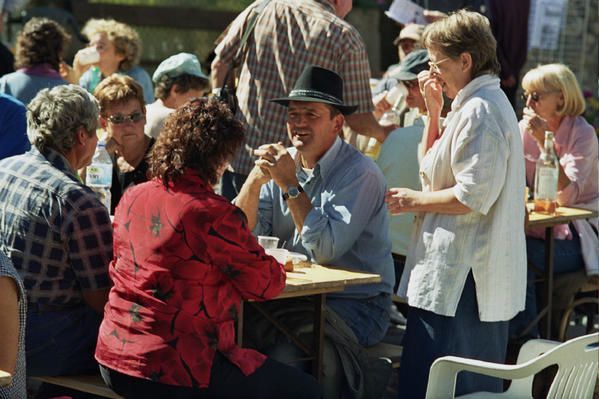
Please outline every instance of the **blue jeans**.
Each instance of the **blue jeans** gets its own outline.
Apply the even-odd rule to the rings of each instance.
[[[327,297],[327,305],[333,309],[353,331],[361,345],[367,347],[377,344],[385,335],[389,326],[389,310],[391,306],[391,295],[382,293],[373,297],[364,299],[357,299],[337,297]]]
[[[89,307],[84,305],[67,310],[47,312],[40,312],[33,310],[28,311],[27,316],[26,341],[26,356],[27,376],[51,376],[75,374],[82,374],[88,372],[97,373],[97,363],[94,356],[99,327],[102,320],[102,316]]]
[[[554,275],[574,272],[584,268],[580,238],[571,224],[573,235],[573,240],[554,240]],[[537,290],[542,288],[542,284],[535,283],[534,280],[538,277],[534,271],[529,268],[527,280],[527,287],[525,309],[513,318],[510,324],[510,336],[517,339],[538,314],[537,299]],[[528,261],[536,268],[541,271],[545,271],[545,240],[528,237],[526,239],[527,255]],[[536,324],[527,335],[534,337],[538,337],[538,327]]]
[[[425,397],[431,364],[439,357],[452,355],[499,363],[505,363],[508,335],[508,321],[483,322],[479,319],[474,280],[471,272],[467,279],[454,317],[442,316],[426,310],[410,307],[407,319],[407,326],[403,341],[403,350],[399,375],[398,398],[420,399]],[[478,391],[502,392],[503,388],[502,380],[462,371],[457,377],[456,396]]]

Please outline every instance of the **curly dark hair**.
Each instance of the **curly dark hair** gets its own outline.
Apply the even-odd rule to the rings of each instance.
[[[63,27],[56,22],[46,18],[42,18],[34,17],[25,24],[17,39],[15,57],[15,69],[26,68],[45,63],[50,64],[57,72],[65,51],[70,41],[70,36]]]
[[[195,98],[176,110],[166,119],[165,126],[152,149],[149,159],[151,177],[158,177],[166,187],[172,182],[176,182],[183,174],[186,168],[192,168],[202,179],[211,184],[216,184],[218,179],[218,170],[224,163],[232,158],[243,141],[244,135],[243,125],[236,119],[227,106],[215,99],[210,98]]]
[[[201,77],[188,74],[183,74],[175,77],[164,76],[157,82],[155,82],[155,87],[154,91],[155,97],[164,100],[169,96],[171,88],[175,85],[177,85],[175,89],[177,93],[185,93],[193,89],[208,91],[209,87],[209,81]]]

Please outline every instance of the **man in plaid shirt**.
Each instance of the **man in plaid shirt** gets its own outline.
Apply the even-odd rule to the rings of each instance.
[[[311,64],[335,71],[343,78],[345,100],[349,103],[358,105],[357,113],[347,116],[346,122],[355,131],[375,138],[382,142],[395,126],[380,126],[372,114],[373,107],[369,83],[370,69],[364,42],[357,30],[343,19],[352,9],[352,0],[261,0],[253,3],[237,17],[216,49],[216,57],[212,64],[212,87],[217,89],[222,86],[226,74],[231,65],[249,21],[263,1],[269,2],[257,17],[255,27],[245,46],[239,70],[237,93],[239,104],[238,116],[245,125],[247,132],[244,144],[231,164],[235,173],[227,171],[223,177],[222,194],[229,198],[234,198],[254,165],[253,151],[263,144],[282,142],[288,147],[285,109],[267,100],[287,95],[306,66]]]
[[[98,142],[96,134],[98,111],[96,100],[80,86],[64,85],[40,91],[29,105],[27,115],[28,135],[33,147],[28,153],[0,160],[0,249],[8,255],[23,280],[27,293],[26,359],[28,376],[51,375],[97,371],[97,366],[93,357],[99,327],[110,284],[107,269],[112,256],[112,228],[108,212],[91,190],[80,182],[76,170],[89,165]]]

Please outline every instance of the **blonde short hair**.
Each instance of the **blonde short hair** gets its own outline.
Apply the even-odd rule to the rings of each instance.
[[[129,101],[130,100],[137,100],[139,103],[143,114],[145,115],[145,106],[142,87],[132,78],[128,76],[116,74],[114,74],[101,81],[94,91],[94,95],[98,102],[100,107],[100,114],[104,117],[108,107],[117,104],[121,104]]]
[[[524,91],[530,93],[535,91],[540,93],[551,91],[560,91],[563,97],[564,103],[562,108],[556,111],[559,116],[577,116],[583,114],[585,110],[585,103],[582,91],[573,72],[564,64],[555,63],[549,64],[541,65],[527,72],[522,79],[522,87]]]
[[[498,75],[500,70],[500,65],[497,58],[496,49],[496,41],[492,33],[489,20],[481,14],[472,11],[460,10],[427,26],[423,34],[423,43],[427,49],[433,48],[438,50],[449,57],[455,59],[465,52],[470,54],[472,58],[472,79],[487,73]]]
[[[125,57],[121,62],[119,66],[119,70],[126,71],[132,68],[139,63],[142,50],[142,43],[137,31],[128,25],[111,19],[89,19],[81,32],[89,39],[96,34],[105,34],[110,41],[115,47],[115,52]]]

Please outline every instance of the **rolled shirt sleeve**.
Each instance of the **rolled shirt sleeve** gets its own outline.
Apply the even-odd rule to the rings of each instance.
[[[509,145],[495,120],[488,114],[477,111],[472,118],[462,120],[463,126],[457,128],[460,132],[456,137],[452,153],[451,166],[456,182],[453,188],[454,194],[459,201],[474,211],[486,215],[499,196],[505,183],[509,151]]]

